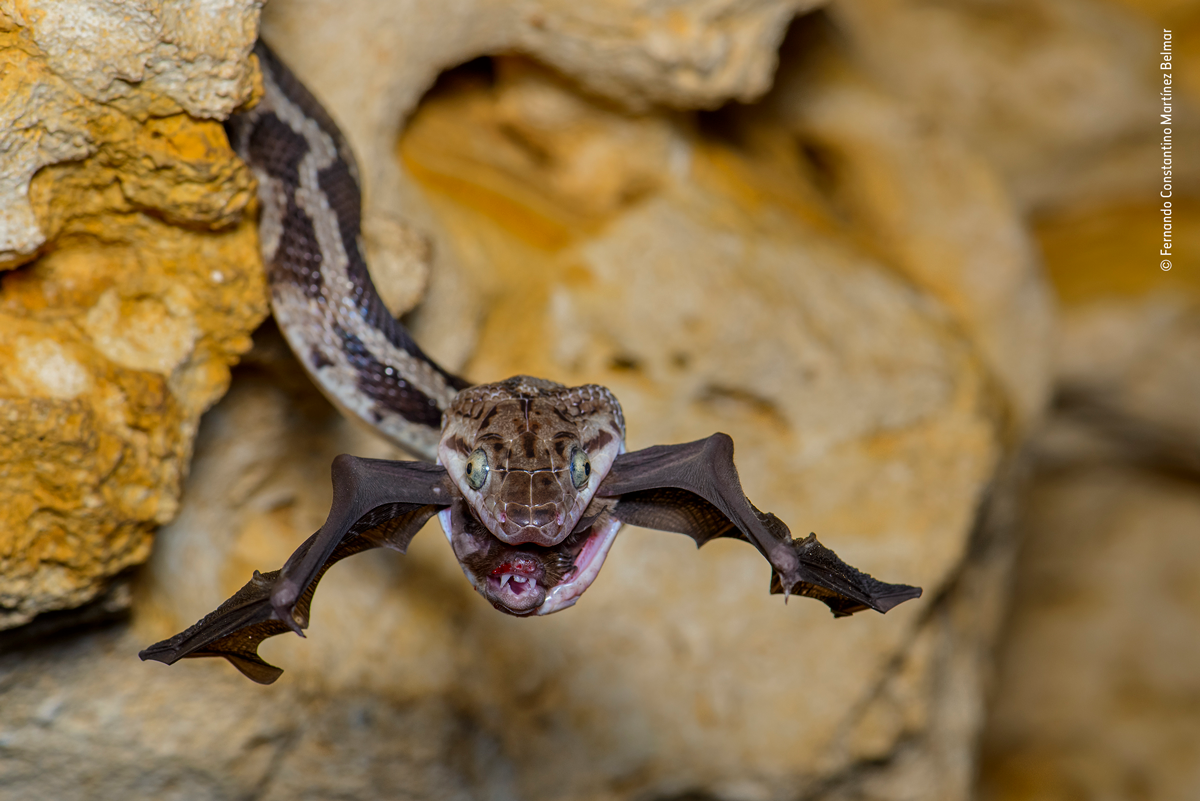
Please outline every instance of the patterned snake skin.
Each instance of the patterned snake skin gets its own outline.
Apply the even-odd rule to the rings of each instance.
[[[433,459],[440,436],[443,413],[468,382],[444,370],[427,357],[382,303],[369,276],[360,241],[361,204],[357,165],[341,133],[320,104],[261,42],[255,50],[263,70],[265,95],[258,107],[227,122],[230,142],[258,179],[261,208],[260,235],[264,261],[268,267],[273,314],[296,355],[319,387],[342,410],[365,421],[389,439],[427,459]]]

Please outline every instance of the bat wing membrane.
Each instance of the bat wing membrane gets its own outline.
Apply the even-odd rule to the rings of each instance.
[[[345,455],[335,458],[333,465],[334,500],[326,523],[294,552],[281,569],[263,575],[256,571],[250,581],[220,607],[183,632],[142,650],[139,657],[171,664],[182,658],[222,656],[249,678],[264,685],[274,682],[283,671],[265,662],[256,651],[264,639],[291,630],[300,634],[308,626],[310,605],[319,580],[335,562],[368,549],[384,547],[404,553],[416,532],[441,508],[449,504],[453,492],[442,468],[428,463],[364,459]]]
[[[882,613],[905,601],[921,596],[921,588],[881,582],[842,561],[834,552],[820,544],[813,533],[801,540],[793,539],[787,526],[773,514],[761,512],[744,496],[733,460],[733,442],[728,435],[717,433],[704,440],[678,445],[655,446],[619,456],[596,495],[617,500],[610,513],[622,522],[643,527],[688,534],[700,545],[719,537],[739,538],[753,544],[772,566],[771,593],[804,595],[824,602],[840,618],[868,608]]]
[[[334,500],[326,523],[294,552],[281,569],[263,575],[256,571],[250,581],[220,607],[183,632],[143,650],[138,656],[171,664],[183,658],[222,656],[253,681],[270,685],[283,671],[265,662],[256,652],[264,639],[290,630],[300,634],[308,625],[311,602],[319,580],[334,562],[366,550],[383,546],[404,553],[414,535],[432,515],[450,503],[455,493],[442,467],[425,463],[364,459],[342,455],[333,461]],[[723,433],[682,445],[657,446],[619,456],[598,491],[598,498],[612,504],[609,513],[626,524],[687,534],[700,545],[719,537],[739,538],[754,545],[772,566],[771,593],[812,597],[824,603],[839,617],[870,608],[882,612],[922,594],[919,587],[881,582],[842,561],[811,534],[802,540],[793,539],[787,526],[772,514],[759,511],[744,495],[733,463],[733,441]]]

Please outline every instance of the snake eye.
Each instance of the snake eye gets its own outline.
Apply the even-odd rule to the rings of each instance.
[[[466,464],[465,475],[466,480],[471,489],[478,490],[483,486],[487,479],[490,470],[487,456],[483,449],[477,449],[471,455]]]
[[[588,481],[591,471],[591,466],[587,454],[581,449],[577,449],[572,453],[570,465],[570,472],[572,483],[576,489],[582,488]]]

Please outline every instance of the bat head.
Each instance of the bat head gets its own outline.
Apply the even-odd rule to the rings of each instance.
[[[500,383],[463,390],[445,414],[438,456],[464,500],[456,515],[449,509],[442,515],[443,525],[473,585],[500,609],[516,614],[547,614],[546,603],[571,594],[553,590],[585,577],[590,583],[608,548],[599,540],[611,541],[618,525],[597,525],[597,516],[583,520],[597,490],[623,446],[624,426],[619,404],[607,389],[592,385],[571,388],[539,379],[519,376]],[[569,606],[587,586],[572,595]]]

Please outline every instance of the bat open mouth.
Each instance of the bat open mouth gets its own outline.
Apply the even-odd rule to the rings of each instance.
[[[483,592],[494,605],[517,614],[528,614],[545,600],[547,579],[555,574],[553,570],[547,570],[546,560],[529,551],[518,551],[514,553],[499,556],[501,562],[481,577],[484,584]]]
[[[438,515],[467,577],[480,593],[499,610],[518,616],[544,615],[572,606],[597,577],[621,523],[607,514],[601,514],[589,525],[575,532],[556,546],[540,546],[528,543],[515,546],[502,542],[471,516],[447,508]]]

